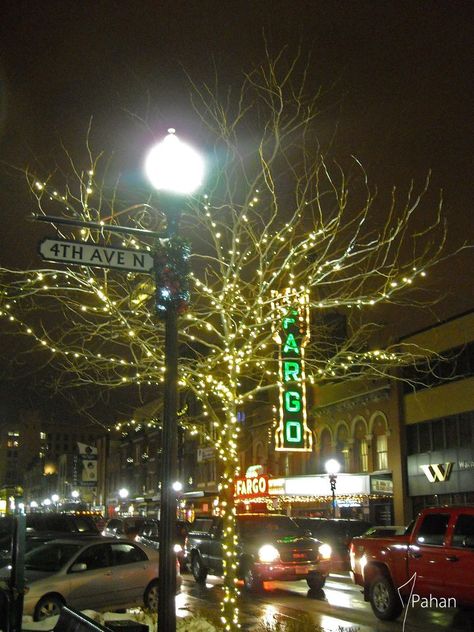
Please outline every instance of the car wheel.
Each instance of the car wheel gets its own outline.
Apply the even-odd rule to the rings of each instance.
[[[156,613],[158,606],[158,591],[159,589],[158,584],[158,580],[155,580],[150,583],[145,592],[144,597],[144,604],[146,608]]]
[[[375,616],[381,620],[394,620],[399,616],[403,609],[403,604],[399,595],[395,589],[390,579],[384,575],[377,575],[370,584],[369,593],[369,600]]]
[[[200,583],[204,583],[206,579],[208,573],[208,569],[204,566],[200,555],[196,552],[192,553],[191,566],[191,571],[194,578],[196,582]]]
[[[313,591],[317,591],[322,589],[327,578],[319,573],[315,573],[308,575],[307,580],[308,587]]]
[[[263,589],[263,582],[255,573],[254,567],[251,563],[245,564],[243,575],[244,588],[248,591],[259,591]]]
[[[49,595],[51,596],[46,596],[41,599],[36,606],[34,612],[34,617],[33,617],[35,621],[41,621],[49,617],[59,615],[64,604],[64,602],[59,596],[53,595]]]

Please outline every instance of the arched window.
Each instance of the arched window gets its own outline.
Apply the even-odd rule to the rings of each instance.
[[[388,452],[387,429],[387,422],[384,414],[380,413],[376,413],[372,420],[373,450],[373,461],[375,470],[384,470],[388,469]]]
[[[349,457],[348,442],[349,432],[347,426],[344,424],[340,424],[337,429],[336,440],[336,458],[341,464],[343,471],[348,472],[350,469]]]
[[[375,443],[376,451],[376,469],[383,470],[388,469],[388,456],[387,439],[387,435],[377,435]]]
[[[353,460],[353,466],[354,472],[367,472],[369,468],[369,461],[368,442],[366,438],[367,432],[367,427],[364,419],[360,417],[355,424],[354,429]]]
[[[255,453],[254,464],[256,465],[260,465],[264,466],[264,459],[265,461],[263,444],[260,441],[258,444],[257,442],[255,449]]]
[[[321,472],[325,472],[325,462],[330,458],[334,457],[333,451],[331,431],[327,428],[324,428],[320,435],[320,448],[319,469]]]

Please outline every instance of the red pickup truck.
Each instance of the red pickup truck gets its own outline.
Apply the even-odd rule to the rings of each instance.
[[[355,537],[352,541],[350,551],[351,573],[354,582],[363,587],[365,600],[370,602],[374,613],[380,620],[391,620],[398,617],[406,604],[428,607],[474,607],[474,506],[440,506],[423,510],[403,535],[380,538]]]

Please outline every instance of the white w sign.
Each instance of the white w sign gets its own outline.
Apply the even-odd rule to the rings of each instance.
[[[453,463],[446,463],[444,464],[438,464],[422,465],[420,466],[426,476],[430,482],[443,482],[449,479],[450,474],[452,469]]]

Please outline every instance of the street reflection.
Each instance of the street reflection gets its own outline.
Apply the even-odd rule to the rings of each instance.
[[[268,627],[278,629],[278,624],[285,620],[298,618],[302,615],[309,615],[316,625],[328,632],[401,632],[402,618],[392,622],[383,622],[376,619],[368,603],[364,602],[363,596],[359,588],[354,585],[348,576],[329,577],[324,589],[316,592],[309,590],[304,582],[265,582],[263,591],[250,593],[240,588],[239,608],[242,616],[243,630],[250,631],[260,623]],[[410,632],[443,632],[447,630],[454,632],[474,632],[474,613],[449,610],[431,610],[420,608],[411,608],[407,618],[406,630]],[[179,616],[185,616],[194,611],[218,608],[222,598],[222,579],[215,577],[208,578],[205,585],[198,585],[189,575],[183,577],[183,592],[177,596],[176,602]]]
[[[270,627],[274,626],[277,621],[278,609],[274,605],[270,604],[266,604],[263,609],[262,620],[262,624]]]

